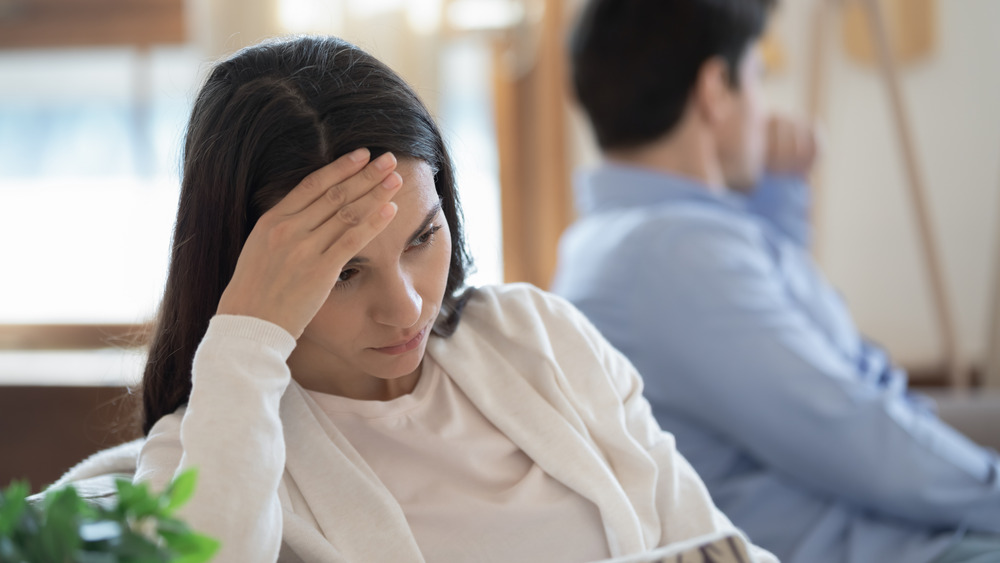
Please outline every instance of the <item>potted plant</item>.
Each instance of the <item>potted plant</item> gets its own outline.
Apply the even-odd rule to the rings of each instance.
[[[191,469],[177,476],[161,494],[152,494],[144,483],[134,485],[129,480],[116,480],[117,496],[111,506],[92,505],[84,501],[71,486],[48,492],[40,503],[33,503],[27,498],[30,490],[26,482],[14,482],[0,493],[0,561],[7,563],[197,563],[209,561],[218,549],[218,541],[194,532],[173,514],[192,496],[196,483],[196,471]]]

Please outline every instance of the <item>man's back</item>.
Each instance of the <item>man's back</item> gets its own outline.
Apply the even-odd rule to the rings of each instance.
[[[579,188],[582,217],[564,236],[554,290],[571,300],[632,360],[646,380],[645,392],[662,426],[676,435],[679,448],[703,478],[720,508],[755,540],[784,560],[821,562],[930,561],[946,548],[954,535],[943,531],[966,526],[996,533],[1000,527],[1000,489],[995,458],[938,421],[921,404],[905,395],[905,376],[893,367],[883,352],[861,339],[840,299],[816,269],[803,246],[807,232],[802,185],[792,182],[770,183],[748,200],[739,195],[715,194],[692,180],[625,166],[605,166],[587,177]]]

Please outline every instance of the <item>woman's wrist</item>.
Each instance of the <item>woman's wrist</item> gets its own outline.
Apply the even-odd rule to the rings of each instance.
[[[276,349],[287,357],[295,347],[296,339],[289,331],[277,323],[251,315],[223,313],[217,313],[210,321],[208,335],[222,334],[228,336],[246,339]]]

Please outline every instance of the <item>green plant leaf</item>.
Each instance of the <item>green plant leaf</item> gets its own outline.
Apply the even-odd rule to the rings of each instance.
[[[178,508],[187,502],[193,495],[197,480],[197,469],[191,468],[176,476],[175,478],[167,488],[164,494],[169,500],[165,508],[165,514],[170,515]]]
[[[82,551],[74,555],[73,563],[119,563],[119,559],[116,554],[106,551],[101,552],[87,551]]]
[[[160,504],[159,498],[151,494],[147,483],[132,484],[129,480],[118,479],[115,484],[119,494],[118,507],[120,514],[137,519],[155,515],[158,511]]]
[[[43,516],[43,524],[39,533],[43,548],[52,561],[65,561],[82,546],[82,541],[78,532],[80,516],[84,511],[84,504],[73,487],[67,487],[50,492],[45,498]]]
[[[0,537],[8,537],[13,531],[18,524],[28,504],[26,499],[30,491],[28,483],[24,481],[14,481],[0,497]]]
[[[189,534],[191,531],[187,524],[182,521],[172,517],[160,517],[157,522],[157,530],[161,535],[166,533],[175,534]]]
[[[134,484],[126,480],[116,481],[117,503],[113,508],[90,505],[80,497],[72,486],[47,492],[40,506],[26,502],[30,489],[25,483],[13,483],[4,491],[0,491],[0,562],[106,563],[202,563],[210,560],[219,548],[219,541],[194,533],[184,522],[169,515],[191,498],[196,482],[196,472],[190,470],[181,474],[160,494],[151,494],[146,483]]]
[[[125,529],[114,551],[122,563],[167,563],[172,559],[170,551],[155,544],[148,538],[141,534]]]
[[[171,563],[203,563],[209,561],[217,552],[221,545],[219,541],[204,535],[193,533],[175,535],[168,532],[162,534],[167,544],[179,557],[173,559]]]

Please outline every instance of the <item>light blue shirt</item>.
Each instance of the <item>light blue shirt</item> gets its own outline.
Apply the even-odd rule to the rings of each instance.
[[[906,392],[906,377],[879,348],[862,339],[843,303],[806,252],[808,187],[792,179],[769,179],[748,199],[733,193],[715,194],[691,180],[636,168],[607,164],[580,178],[577,197],[581,218],[564,234],[553,290],[572,301],[634,363],[645,379],[645,392],[662,427],[676,435],[678,447],[701,475],[718,506],[758,544],[790,563],[929,562],[969,530],[1000,534],[1000,465],[996,453],[976,445],[932,415],[929,402]]]

